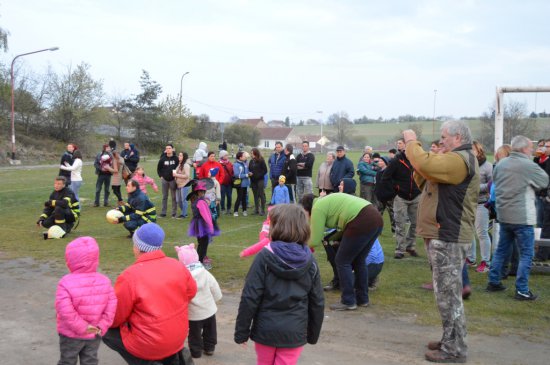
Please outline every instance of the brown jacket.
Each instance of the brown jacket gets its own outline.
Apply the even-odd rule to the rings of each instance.
[[[427,153],[423,150],[420,142],[415,141],[407,143],[406,153],[411,163],[416,170],[415,179],[422,192],[419,204],[417,223],[417,234],[423,238],[434,239],[450,242],[470,243],[474,234],[474,227],[479,189],[479,168],[477,160],[471,150],[471,144],[463,145],[448,153],[442,154]]]

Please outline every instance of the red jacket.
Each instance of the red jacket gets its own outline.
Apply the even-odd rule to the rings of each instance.
[[[233,166],[231,162],[229,160],[225,160],[221,159],[219,162],[222,167],[224,171],[224,177],[223,182],[220,182],[221,185],[232,185],[232,179],[234,172]]]
[[[218,168],[219,170],[216,176],[215,175],[216,179],[220,184],[221,185],[224,179],[225,172],[222,166],[219,162],[215,161],[209,161],[207,160],[206,162],[202,164],[198,173],[198,175],[199,179],[208,178],[208,174],[210,169],[213,168]]]
[[[159,360],[174,354],[182,349],[188,333],[188,304],[195,295],[197,290],[196,284],[187,268],[175,259],[166,257],[160,249],[149,253],[144,253],[116,279],[115,290],[118,301],[117,310],[112,327],[120,327],[121,336],[125,347],[132,355],[145,360]]]

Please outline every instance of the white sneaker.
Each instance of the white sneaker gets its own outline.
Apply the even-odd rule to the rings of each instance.
[[[248,211],[243,211],[242,215],[243,213],[243,216],[247,217],[246,216],[248,215],[247,212]]]
[[[238,212],[234,212],[233,215],[234,217],[238,217],[239,216]]]

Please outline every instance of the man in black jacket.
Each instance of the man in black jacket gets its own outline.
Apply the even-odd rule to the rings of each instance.
[[[337,192],[340,184],[343,178],[353,178],[355,173],[354,168],[352,161],[347,158],[345,154],[345,148],[342,146],[338,146],[336,150],[336,159],[333,163],[330,174],[330,180],[333,186],[333,191]]]
[[[129,143],[130,142],[125,142],[124,144],[124,148],[121,152],[120,155],[124,160],[126,166],[127,166],[131,173],[134,173],[135,169],[136,169],[140,159],[139,151],[136,149],[134,145]]]
[[[160,159],[157,166],[157,175],[161,178],[162,190],[162,208],[160,217],[166,217],[167,207],[168,193],[170,193],[172,204],[172,218],[176,218],[177,211],[176,192],[177,187],[174,175],[175,170],[178,165],[178,158],[174,153],[173,144],[167,144],[165,150]]]
[[[285,184],[287,186],[289,193],[289,198],[291,203],[295,202],[296,193],[295,192],[297,168],[297,162],[295,157],[293,154],[293,146],[290,144],[286,144],[284,151],[285,159],[282,172],[286,179]]]
[[[302,141],[302,152],[298,155],[296,159],[297,165],[297,181],[296,190],[297,202],[300,202],[303,195],[306,194],[313,194],[312,175],[312,171],[315,160],[315,155],[309,151],[309,141]]]
[[[66,179],[62,176],[55,177],[54,186],[54,190],[51,194],[48,201],[44,202],[44,209],[37,222],[38,227],[50,228],[54,225],[58,225],[68,234],[80,215],[80,209],[79,202],[75,197],[73,191],[68,187],[66,187]]]
[[[396,194],[393,205],[395,224],[396,241],[395,258],[402,259],[407,251],[412,256],[418,256],[416,249],[416,226],[418,205],[420,198],[420,192],[413,178],[414,169],[405,155],[405,145],[404,141],[401,137],[397,142],[397,148],[399,152],[384,171],[381,181],[376,182],[388,190],[391,186]],[[411,222],[407,233],[406,226],[407,222]]]

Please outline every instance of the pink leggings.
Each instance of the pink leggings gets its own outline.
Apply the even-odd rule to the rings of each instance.
[[[255,348],[257,356],[257,365],[292,365],[296,364],[298,360],[303,349],[303,346],[295,348],[278,348],[255,343]]]

